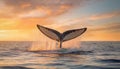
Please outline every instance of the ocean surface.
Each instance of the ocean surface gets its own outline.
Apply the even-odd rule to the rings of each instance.
[[[56,53],[46,52],[48,53],[34,52],[28,51],[28,50],[32,44],[32,42],[26,41],[0,41],[0,69],[120,69],[120,42],[118,41],[85,41],[87,42],[83,41],[80,44],[80,48],[75,51],[70,51],[66,53]]]

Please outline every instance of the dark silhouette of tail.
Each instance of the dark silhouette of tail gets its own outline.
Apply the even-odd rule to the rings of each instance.
[[[60,44],[60,48],[62,48],[62,42],[70,40],[75,38],[79,36],[84,33],[87,29],[88,28],[75,29],[69,30],[62,33],[59,32],[53,29],[48,28],[40,25],[37,25],[38,29],[45,35],[50,38],[59,42]]]

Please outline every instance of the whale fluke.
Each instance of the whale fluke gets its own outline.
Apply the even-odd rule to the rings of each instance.
[[[87,29],[88,28],[75,29],[66,31],[62,33],[59,32],[53,29],[48,28],[40,25],[37,25],[38,29],[45,35],[50,38],[59,42],[60,44],[60,48],[62,48],[62,42],[70,40],[75,38],[79,36],[84,33]]]

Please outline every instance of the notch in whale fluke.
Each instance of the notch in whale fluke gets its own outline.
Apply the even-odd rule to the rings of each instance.
[[[60,48],[62,48],[62,42],[70,40],[75,38],[79,36],[84,33],[87,29],[88,28],[75,29],[69,30],[62,33],[59,32],[53,29],[48,28],[40,25],[37,25],[37,28],[45,35],[50,38],[59,42],[60,44]]]

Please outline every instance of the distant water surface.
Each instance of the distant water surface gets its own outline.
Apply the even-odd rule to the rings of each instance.
[[[108,41],[110,42],[105,41],[99,42],[101,41],[84,41],[80,43],[81,45],[79,46],[81,46],[79,50],[68,53],[67,54],[63,53],[64,54],[60,53],[56,54],[50,53],[45,53],[45,54],[37,52],[30,52],[26,50],[32,45],[32,42],[27,41],[23,42],[18,41],[9,42],[11,41],[1,41],[0,44],[0,69],[120,69],[120,42],[118,41]]]

